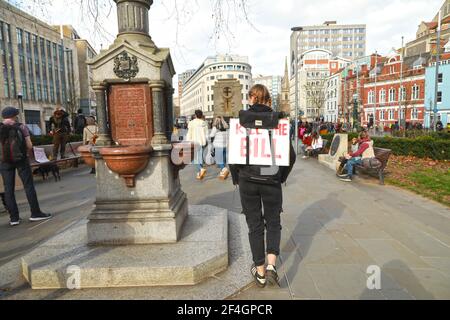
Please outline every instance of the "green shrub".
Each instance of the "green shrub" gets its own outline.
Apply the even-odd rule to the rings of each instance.
[[[47,136],[32,136],[31,138],[33,145],[37,146],[44,145],[49,145],[53,144],[53,137],[51,136],[45,135]],[[71,135],[69,141],[70,142],[78,142],[82,141],[83,138],[82,135]]]

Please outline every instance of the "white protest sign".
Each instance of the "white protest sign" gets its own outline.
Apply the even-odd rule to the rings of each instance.
[[[249,136],[250,140],[250,145],[249,149],[250,153],[250,165],[265,165],[270,166],[273,164],[269,134],[269,130],[261,129],[252,129]],[[229,142],[229,164],[246,164],[247,152],[247,146],[246,129],[239,124],[239,119],[230,119]],[[290,128],[290,124],[288,120],[280,120],[279,125],[277,129],[272,130],[272,140],[275,158],[275,162],[277,166],[289,166],[290,154],[290,143],[289,138]]]
[[[33,147],[34,154],[36,162],[40,163],[44,163],[49,162],[49,160],[46,155],[45,150],[44,148],[39,148]]]

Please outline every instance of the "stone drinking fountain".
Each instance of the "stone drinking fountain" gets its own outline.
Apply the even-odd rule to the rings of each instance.
[[[228,242],[228,210],[209,206],[188,206],[186,194],[182,191],[178,172],[187,164],[176,161],[179,157],[192,159],[192,145],[172,144],[169,140],[173,123],[172,80],[175,73],[169,49],[158,48],[150,37],[148,14],[153,0],[114,0],[117,5],[119,33],[113,44],[89,62],[93,73],[93,88],[96,94],[99,135],[95,147],[84,146],[80,151],[87,164],[96,167],[96,183],[97,189],[95,205],[87,221],[83,221],[47,242],[23,257],[22,262],[23,275],[34,289],[65,289],[72,273],[67,270],[78,270],[80,275],[80,288],[141,287],[195,285],[227,269],[229,261]]]

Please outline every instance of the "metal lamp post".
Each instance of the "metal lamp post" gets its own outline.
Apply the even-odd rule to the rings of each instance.
[[[296,50],[294,51],[296,55],[295,58],[295,146],[296,154],[299,154],[299,148],[298,141],[299,143],[298,130],[298,119],[299,115],[298,104],[298,93],[299,95],[298,88],[298,41],[300,33],[303,29],[302,27],[295,27],[290,30],[297,33],[295,44],[296,46]]]
[[[434,100],[433,121],[433,131],[437,131],[437,127],[436,126],[437,122],[438,104],[438,96],[439,88],[438,90],[439,82],[438,80],[439,76],[440,52],[440,47],[441,25],[441,16],[442,12],[440,11],[439,10],[438,21],[437,37],[436,46],[436,58],[435,79],[435,85]]]

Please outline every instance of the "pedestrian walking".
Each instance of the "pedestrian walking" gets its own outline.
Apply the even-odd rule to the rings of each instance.
[[[296,156],[292,144],[290,144],[290,150],[284,150],[284,152],[290,152],[290,167],[280,167],[275,174],[270,176],[264,175],[257,176],[257,172],[264,172],[263,168],[259,166],[243,165],[234,165],[230,167],[234,184],[239,186],[242,208],[245,215],[249,230],[249,240],[254,263],[251,268],[251,272],[258,287],[265,287],[266,283],[273,285],[279,283],[279,278],[276,267],[277,258],[280,253],[281,232],[282,228],[281,224],[282,200],[282,184],[285,183],[290,173],[295,162]],[[256,85],[249,91],[249,99],[251,106],[248,112],[257,114],[262,113],[267,114],[273,112],[271,105],[271,98],[268,89],[262,85]]]
[[[82,135],[85,127],[86,127],[87,123],[87,119],[83,114],[83,113],[82,109],[79,109],[77,113],[77,115],[74,122],[74,128],[75,134],[81,135],[81,133]]]
[[[229,126],[222,116],[220,116],[215,119],[212,130],[210,136],[211,140],[213,140],[214,155],[215,161],[220,170],[219,179],[223,180],[227,179],[230,173],[227,167],[227,158],[228,136],[228,132]]]
[[[71,132],[71,127],[69,119],[68,120],[69,115],[61,109],[57,109],[54,114],[50,119],[50,129],[51,127],[50,135],[53,136],[53,160],[57,160],[58,156],[59,152],[62,159],[66,158],[65,153],[66,145],[69,140],[69,136]]]
[[[204,119],[203,112],[200,110],[195,110],[195,118],[189,123],[188,128],[187,141],[193,142],[195,145],[195,162],[198,168],[196,176],[197,180],[203,180],[207,172],[204,163],[203,157],[204,151],[207,145],[208,139],[208,123]]]
[[[27,199],[31,209],[31,214],[30,221],[33,222],[47,220],[53,217],[51,214],[47,214],[42,212],[39,205],[34,185],[32,173],[28,157],[28,153],[32,152],[33,148],[28,128],[24,125],[18,122],[19,110],[12,107],[7,107],[2,112],[3,121],[0,125],[0,169],[3,180],[5,195],[5,202],[6,208],[10,215],[10,226],[16,226],[20,224],[20,217],[15,195],[15,183],[16,169],[23,184]]]

